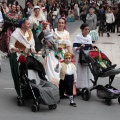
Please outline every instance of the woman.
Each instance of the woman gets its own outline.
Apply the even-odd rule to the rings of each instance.
[[[19,54],[21,50],[22,52],[23,50],[24,54],[28,55],[30,51],[34,52],[35,50],[34,46],[35,46],[33,35],[31,30],[30,29],[30,23],[28,19],[24,18],[23,17],[19,24],[19,28],[16,29],[12,34],[10,40],[9,48],[10,52],[9,58],[10,62],[11,70],[15,86],[16,91],[19,97],[20,93],[19,83],[18,78],[19,80],[18,71],[18,64],[17,57]]]
[[[44,21],[46,21],[46,19],[44,13],[43,13],[41,8],[38,6],[34,6],[34,8],[32,12],[32,14],[29,18],[30,22],[30,26],[33,32],[35,41],[35,48],[37,52],[41,52],[40,51],[42,47],[41,39],[43,38],[42,35],[41,31],[42,33],[42,24],[40,24]]]
[[[19,5],[17,5],[17,8],[16,8],[18,16],[19,16],[19,19],[23,18],[24,16],[22,7]]]
[[[107,31],[107,37],[110,37],[110,33],[112,29],[112,24],[115,22],[115,18],[113,12],[112,13],[111,8],[108,7],[105,15],[106,19]]]
[[[59,48],[61,48],[63,52],[64,53],[68,51],[68,52],[72,52],[71,45],[70,37],[69,36],[69,32],[64,29],[65,27],[65,25],[66,23],[64,18],[59,18],[58,21],[58,28],[56,28],[54,32],[53,31],[54,37],[59,44]],[[52,50],[51,50],[49,54],[44,58],[44,65],[46,70],[46,74],[47,74],[49,80],[58,85],[59,83],[60,78],[59,77],[59,73],[56,73],[54,69],[59,62],[59,59],[58,60],[55,56],[56,51]],[[57,54],[58,56],[59,57],[59,53]]]
[[[73,48],[76,61],[77,74],[76,87],[78,88],[82,88],[86,87],[88,88],[92,87],[92,82],[89,80],[93,78],[93,77],[90,70],[88,66],[83,66],[78,62],[79,58],[79,54],[81,46],[86,49],[89,49],[85,47],[85,44],[89,44],[93,46],[92,42],[91,37],[89,34],[89,31],[90,29],[88,24],[85,23],[81,25],[80,28],[82,32],[82,34],[77,35],[73,43]]]
[[[92,30],[95,30],[96,29],[97,21],[97,17],[94,12],[96,11],[92,8],[90,8],[89,12],[86,17],[86,22],[89,26],[91,31]]]
[[[3,3],[3,8],[4,14],[8,13],[9,12],[9,8],[7,7],[7,3]]]
[[[5,38],[4,39],[6,40],[6,44],[8,53],[9,53],[9,45],[10,37],[12,33],[16,28],[16,27],[18,24],[19,17],[17,13],[16,12],[16,6],[14,5],[11,6],[11,11],[10,11],[6,14],[4,20],[5,20],[4,23],[5,21],[4,26]]]
[[[61,47],[63,51],[63,53],[68,52],[72,53],[72,49],[71,44],[69,32],[66,30],[65,29],[66,25],[66,21],[65,18],[62,17],[58,19],[58,26],[59,27],[55,28],[54,35],[55,39],[58,41],[59,45],[59,47]]]

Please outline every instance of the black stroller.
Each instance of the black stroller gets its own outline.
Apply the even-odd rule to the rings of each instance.
[[[32,106],[31,105],[31,110],[34,112],[39,111],[39,104],[48,105],[48,107],[50,110],[55,109],[57,108],[57,104],[60,100],[59,94],[59,90],[56,85],[53,84],[46,79],[45,75],[46,75],[43,65],[37,60],[32,56],[24,57],[26,56],[21,55],[18,60],[19,62],[19,78],[20,92],[20,96],[18,97],[17,102],[18,106],[23,106],[26,100],[32,99],[34,102]]]
[[[120,68],[116,69],[115,70],[116,64],[112,64],[112,63],[107,56],[103,53],[96,47],[95,46],[93,50],[88,50],[87,52],[82,49],[80,50],[79,61],[81,65],[88,65],[90,69],[92,74],[93,74],[94,80],[91,80],[93,84],[93,87],[89,89],[87,88],[83,88],[81,91],[81,95],[83,99],[83,100],[88,101],[90,99],[91,95],[91,91],[95,89],[97,90],[97,96],[102,99],[105,99],[105,101],[107,105],[111,105],[111,100],[114,99],[118,98],[118,102],[120,103],[120,90],[118,90],[112,86],[112,83],[114,79],[115,75],[119,74],[120,72]],[[97,85],[97,82],[99,77],[109,77],[109,84],[105,85],[106,86],[101,85]],[[91,45],[86,45],[87,47]]]

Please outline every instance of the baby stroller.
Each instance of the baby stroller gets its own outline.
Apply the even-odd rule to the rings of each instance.
[[[91,80],[93,84],[93,87],[89,89],[87,88],[83,88],[81,91],[81,95],[83,99],[83,100],[88,101],[90,99],[91,95],[91,91],[95,89],[97,90],[97,96],[102,99],[104,99],[107,105],[111,105],[111,100],[114,99],[118,98],[118,102],[120,103],[120,90],[118,90],[112,86],[112,83],[114,79],[115,75],[119,74],[120,72],[120,68],[116,69],[115,70],[116,64],[112,64],[112,63],[107,56],[103,53],[96,47],[94,47],[94,50],[88,50],[87,52],[82,49],[80,50],[80,54],[79,61],[81,65],[88,65],[90,69],[92,74],[93,74],[94,80]],[[99,77],[109,77],[109,84],[105,85],[106,86],[101,85],[97,85],[97,82]],[[89,46],[91,45],[87,45],[85,46]]]
[[[21,55],[18,60],[19,64],[19,79],[20,91],[20,95],[17,100],[18,107],[19,106],[23,106],[25,102],[25,100],[32,99],[34,102],[32,106],[31,105],[31,110],[34,112],[39,111],[39,104],[48,105],[48,107],[50,110],[55,109],[57,108],[57,104],[60,100],[59,93],[59,89],[53,84],[46,79],[45,74],[46,74],[44,68],[42,64],[32,56],[24,57],[26,56]]]

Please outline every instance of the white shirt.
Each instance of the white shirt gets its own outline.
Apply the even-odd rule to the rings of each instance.
[[[0,22],[3,22],[3,18],[1,10],[0,13]]]

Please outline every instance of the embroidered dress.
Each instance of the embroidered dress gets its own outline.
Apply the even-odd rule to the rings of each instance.
[[[9,12],[10,13],[7,13],[5,17],[4,28],[4,37],[3,37],[6,41],[7,52],[9,52],[9,47],[10,37],[12,33],[16,28],[16,27],[18,24],[18,14]]]
[[[70,35],[69,37],[69,32],[65,30],[63,31],[59,31],[56,29],[55,28],[54,36],[58,42],[59,46],[58,44],[58,48],[61,48],[62,50],[63,55],[64,53],[68,52],[67,47],[70,46],[71,46]],[[61,54],[60,58],[61,56],[61,61],[63,59],[64,55],[62,56]]]
[[[73,46],[75,44],[77,45],[73,47],[75,57],[76,63],[75,63],[77,71],[77,75],[76,86],[78,88],[82,88],[87,87],[88,88],[92,87],[92,82],[89,80],[92,79],[93,81],[93,76],[88,66],[83,66],[78,62],[79,58],[79,54],[77,50],[76,52],[76,48],[79,46],[81,45],[79,44],[92,44],[91,36],[89,35],[86,36],[88,37],[84,37],[84,36],[80,34],[81,35],[77,35],[73,43]]]

